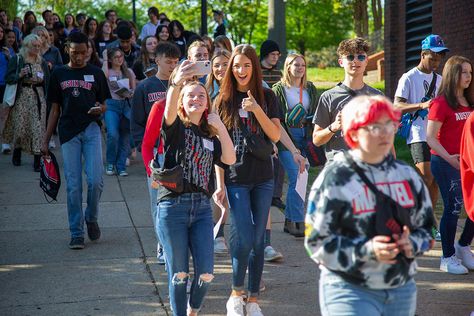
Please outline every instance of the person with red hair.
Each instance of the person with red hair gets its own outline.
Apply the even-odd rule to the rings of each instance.
[[[400,114],[386,97],[379,96],[359,96],[354,98],[343,108],[341,116],[342,130],[349,151],[336,154],[333,160],[328,163],[313,184],[309,198],[306,219],[306,230],[305,245],[311,258],[318,264],[321,270],[319,296],[322,315],[414,315],[416,308],[416,285],[413,277],[416,271],[415,257],[428,250],[432,242],[431,229],[434,222],[431,200],[427,188],[422,179],[413,168],[395,159],[391,152]]]

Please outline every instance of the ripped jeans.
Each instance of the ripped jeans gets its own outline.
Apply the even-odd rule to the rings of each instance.
[[[431,171],[439,187],[443,201],[444,209],[439,225],[440,229],[442,244],[443,257],[447,258],[454,255],[455,251],[454,247],[455,237],[458,219],[462,209],[463,203],[463,197],[462,193],[460,171],[451,166],[446,160],[436,155],[431,155]],[[467,217],[465,224],[459,243],[462,247],[470,244],[474,236],[474,223]]]
[[[209,199],[204,193],[184,193],[177,197],[163,200],[158,203],[157,218],[158,232],[160,240],[164,249],[168,273],[169,297],[174,316],[187,316],[187,298],[186,289],[189,276],[189,251],[193,257],[194,275],[190,294],[189,304],[192,309],[198,311],[201,307],[210,283],[213,278],[213,246],[213,225],[212,212]]]

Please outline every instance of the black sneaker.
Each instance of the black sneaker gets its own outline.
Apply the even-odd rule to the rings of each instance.
[[[275,197],[277,198],[272,198],[272,202],[271,205],[277,207],[281,209],[285,209],[286,207],[286,205],[280,200],[282,199]]]
[[[84,242],[84,238],[82,237],[73,237],[70,242],[69,244],[69,248],[71,249],[78,250],[83,249],[85,246]]]
[[[87,222],[86,220],[87,230],[88,236],[91,241],[96,241],[100,238],[101,234],[101,232],[99,226],[97,222]]]

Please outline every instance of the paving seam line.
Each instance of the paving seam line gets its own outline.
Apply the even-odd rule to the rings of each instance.
[[[167,315],[169,315],[166,307],[161,296],[155,279],[150,266],[147,260],[147,258],[141,238],[136,225],[135,224],[129,207],[128,202],[124,194],[120,178],[116,175],[115,177],[117,178],[120,191],[124,201],[127,211],[129,218],[131,222],[140,246],[142,254],[142,260],[145,265],[145,268],[152,283],[155,289],[155,293],[156,293],[159,299],[161,306]]]

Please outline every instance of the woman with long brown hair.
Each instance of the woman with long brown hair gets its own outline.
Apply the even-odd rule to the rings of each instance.
[[[137,80],[143,80],[150,76],[153,76],[156,72],[155,54],[157,45],[158,45],[158,39],[154,36],[147,36],[142,40],[141,45],[139,58],[135,62],[132,68],[136,76]]]
[[[107,51],[107,59],[105,59],[102,67],[107,79],[112,98],[106,100],[107,109],[105,113],[105,120],[107,128],[106,157],[106,175],[114,175],[116,171],[119,176],[127,176],[126,165],[126,160],[130,152],[130,114],[131,108],[129,99],[132,97],[136,85],[135,80],[135,76],[132,70],[128,69],[126,62],[124,60],[124,53],[118,48],[113,48]],[[124,85],[128,89],[119,89]]]
[[[273,192],[273,170],[271,156],[273,149],[271,142],[277,142],[280,138],[280,117],[275,94],[269,89],[264,89],[262,85],[262,75],[259,61],[255,50],[252,46],[245,44],[237,46],[234,50],[229,62],[230,69],[226,72],[221,84],[220,92],[216,100],[216,107],[233,140],[236,150],[237,162],[224,171],[219,169],[220,181],[224,180],[227,190],[230,209],[231,225],[229,243],[232,260],[233,271],[232,292],[227,304],[227,315],[243,315],[245,290],[244,283],[247,267],[249,272],[249,279],[248,290],[250,294],[246,304],[247,315],[262,315],[257,300],[264,262],[264,235]],[[223,199],[226,192],[217,190],[216,195],[219,199]],[[260,146],[250,146],[251,140],[258,142]]]
[[[470,60],[461,56],[452,56],[447,61],[443,70],[443,78],[438,95],[432,102],[428,116],[427,135],[427,141],[431,149],[431,169],[440,190],[444,206],[444,210],[439,224],[440,229],[443,255],[441,259],[440,269],[445,272],[456,274],[467,274],[469,269],[474,269],[474,255],[471,251],[470,246],[474,237],[474,223],[467,217],[459,242],[455,242],[457,223],[463,204],[459,157],[462,132],[466,121],[473,111],[474,105],[469,103],[466,97],[469,86],[472,80],[473,65]]]

